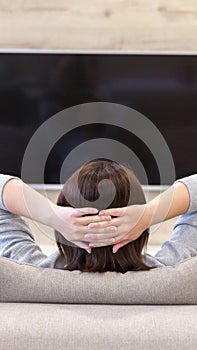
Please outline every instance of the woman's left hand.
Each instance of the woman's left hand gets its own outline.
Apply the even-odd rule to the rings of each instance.
[[[96,223],[100,222],[107,223],[112,219],[109,215],[98,215],[98,210],[93,208],[79,208],[65,207],[59,206],[52,204],[53,209],[48,224],[50,226],[62,234],[67,240],[84,249],[91,254],[91,248],[89,245],[90,240],[84,235],[89,232],[93,231],[87,227],[91,222]],[[116,227],[111,227],[112,225],[107,226],[109,227],[103,228],[99,228],[94,230],[94,234],[98,236],[105,234],[106,238],[106,244],[110,244],[113,240],[109,237],[107,239],[107,236],[116,231]],[[91,214],[91,216],[88,215]]]

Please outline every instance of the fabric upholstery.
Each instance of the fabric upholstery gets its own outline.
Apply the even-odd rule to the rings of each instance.
[[[29,349],[34,350],[52,350],[56,349],[61,350],[103,350],[110,349],[117,350],[142,350],[146,349],[157,350],[196,350],[197,340],[197,306],[187,305],[94,305],[76,305],[16,303],[0,303],[0,350],[25,350]]]
[[[173,267],[164,267],[158,268],[148,271],[141,271],[137,272],[131,271],[124,274],[112,272],[98,273],[83,273],[79,271],[73,271],[71,272],[63,270],[38,267],[27,264],[20,264],[2,256],[0,259],[0,302],[26,302],[80,304],[197,304],[197,257],[187,259]]]

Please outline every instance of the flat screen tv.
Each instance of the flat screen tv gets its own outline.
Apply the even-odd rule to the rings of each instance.
[[[52,116],[64,109],[84,103],[95,102],[109,102],[123,105],[134,109],[146,116],[156,126],[163,136],[171,152],[175,166],[176,178],[184,177],[196,172],[197,168],[196,156],[197,152],[197,54],[171,53],[107,52],[92,52],[21,50],[1,50],[0,55],[0,172],[21,176],[21,166],[24,153],[30,139],[40,125]],[[160,177],[158,167],[153,155],[145,144],[137,137],[130,132],[113,125],[94,124],[79,127],[66,134],[55,144],[48,157],[45,167],[44,184],[60,184],[60,171],[63,161],[70,151],[83,142],[100,137],[111,138],[120,142],[130,148],[142,162],[150,185],[160,185]],[[36,183],[38,179],[30,177],[27,182]]]

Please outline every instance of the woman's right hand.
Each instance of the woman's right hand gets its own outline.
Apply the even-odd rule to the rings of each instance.
[[[172,218],[187,212],[190,204],[190,196],[186,185],[182,182],[178,182],[146,204],[140,205],[131,205],[127,207],[119,208],[113,208],[104,210],[99,213],[101,215],[117,216],[117,218],[111,219],[110,223],[103,222],[97,223],[91,223],[89,226],[90,229],[95,231],[95,233],[85,235],[91,242],[90,246],[97,247],[107,245],[107,238],[114,238],[113,249],[113,253],[117,252],[117,250],[130,242],[135,240],[150,226]],[[109,225],[117,228],[116,232],[112,234],[96,234],[99,228],[107,228]]]
[[[126,207],[106,209],[106,210],[100,212],[99,215],[105,215],[116,216],[116,218],[111,219],[110,223],[108,222],[92,223],[88,226],[90,230],[95,230],[95,233],[88,233],[85,235],[85,239],[89,239],[91,241],[90,246],[93,247],[99,247],[107,245],[107,240],[112,239],[113,249],[113,253],[116,253],[118,249],[119,249],[130,242],[136,240],[148,227],[149,221],[149,217],[147,213],[147,205],[133,205]],[[114,225],[117,230],[112,233],[108,233],[106,232],[109,225],[113,227]],[[97,234],[96,232],[99,228],[105,229],[105,233],[101,234]]]

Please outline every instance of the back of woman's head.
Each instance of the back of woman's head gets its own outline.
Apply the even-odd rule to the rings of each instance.
[[[64,206],[72,206],[78,208],[86,206],[85,201],[90,201],[93,208],[95,201],[99,200],[99,195],[98,186],[101,181],[105,180],[109,180],[114,184],[110,187],[108,182],[104,183],[102,189],[104,193],[113,198],[112,202],[107,206],[111,208],[116,207],[122,207],[133,204],[145,204],[145,196],[138,180],[132,171],[113,161],[98,159],[85,164],[68,179],[58,197],[57,201],[57,205]],[[148,241],[149,231],[145,230],[138,239],[129,243],[120,249],[115,253],[112,252],[112,246],[108,246],[93,248],[90,254],[84,249],[71,245],[59,232],[55,232],[56,241],[61,255],[65,256],[66,265],[65,269],[70,270],[80,270],[86,272],[96,272],[115,271],[124,273],[130,270],[147,270],[151,268],[143,262],[142,251],[146,246]],[[114,194],[110,193],[114,186],[115,190]],[[106,208],[97,208],[101,210]]]

